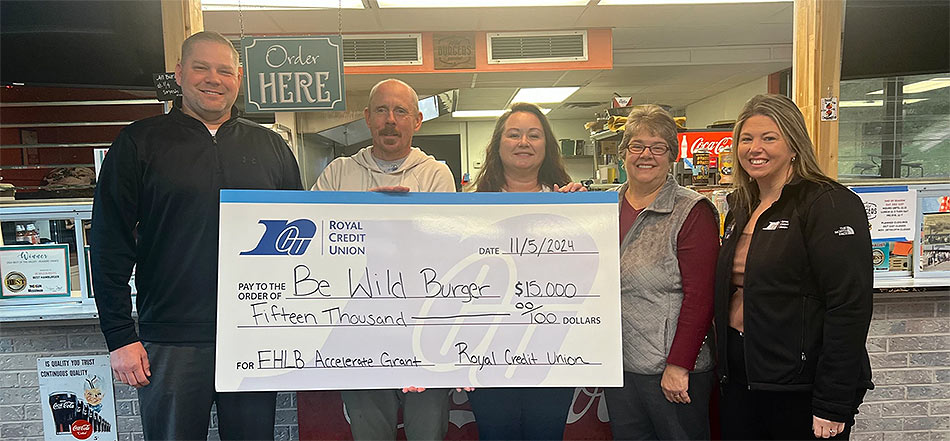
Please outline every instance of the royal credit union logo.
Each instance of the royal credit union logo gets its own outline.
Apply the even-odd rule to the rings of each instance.
[[[258,244],[253,250],[240,252],[240,255],[303,255],[316,233],[316,225],[308,219],[300,219],[290,222],[283,220],[260,220],[259,223],[264,225],[266,229]]]

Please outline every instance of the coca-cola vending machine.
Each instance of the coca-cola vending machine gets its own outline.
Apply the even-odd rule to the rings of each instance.
[[[693,130],[683,131],[678,134],[679,150],[677,160],[692,178],[684,184],[707,185],[726,185],[731,183],[734,162],[731,154],[733,141],[732,131],[707,130]],[[698,163],[694,163],[694,158],[701,159]]]

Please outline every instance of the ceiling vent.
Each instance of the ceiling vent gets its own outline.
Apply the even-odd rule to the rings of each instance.
[[[422,65],[421,46],[421,34],[369,34],[367,35],[345,35],[343,41],[344,66],[414,65]]]
[[[572,62],[588,60],[587,39],[587,30],[579,31],[566,31],[506,33],[488,33],[488,64],[496,64],[526,63],[543,62]]]

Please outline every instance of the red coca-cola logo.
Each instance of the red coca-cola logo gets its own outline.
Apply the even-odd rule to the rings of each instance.
[[[73,422],[70,428],[71,434],[77,439],[83,440],[89,438],[93,432],[91,423],[85,420],[80,419]]]
[[[690,153],[693,154],[698,151],[703,152],[709,152],[717,155],[721,154],[724,150],[729,150],[732,146],[732,136],[728,136],[717,140],[707,140],[702,137],[699,137],[694,140],[690,149]]]
[[[711,158],[715,158],[725,151],[731,150],[733,142],[732,136],[732,132],[722,131],[699,131],[695,132],[683,132],[678,135],[679,141],[679,160],[686,158],[690,158],[697,152],[705,152],[709,153]]]

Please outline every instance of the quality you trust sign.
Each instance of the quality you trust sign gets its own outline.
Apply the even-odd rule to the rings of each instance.
[[[264,111],[345,110],[345,94],[343,72],[342,38],[337,35],[327,36],[272,37],[247,37],[242,40],[246,85],[246,111],[253,112]]]

